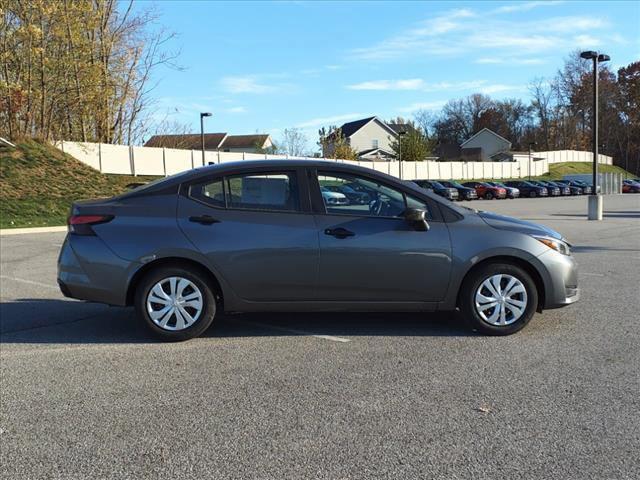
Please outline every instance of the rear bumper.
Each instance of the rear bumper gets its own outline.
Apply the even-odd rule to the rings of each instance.
[[[128,281],[131,271],[137,268],[137,263],[127,261],[117,256],[96,236],[81,236],[69,234],[63,244],[59,255],[57,281],[63,296],[83,300],[122,306],[126,304],[126,297]]]

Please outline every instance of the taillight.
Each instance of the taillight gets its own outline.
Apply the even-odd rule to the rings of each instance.
[[[113,215],[73,215],[68,218],[68,232],[80,235],[95,235],[92,226],[97,224],[106,223],[110,221],[114,218]]]

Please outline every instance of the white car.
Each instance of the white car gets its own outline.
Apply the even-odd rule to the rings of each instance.
[[[324,187],[321,187],[321,193],[324,201],[326,205],[348,205],[349,201],[345,195],[341,193],[328,190]]]

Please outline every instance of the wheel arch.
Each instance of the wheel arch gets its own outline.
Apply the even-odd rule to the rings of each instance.
[[[542,276],[533,263],[523,258],[510,255],[497,255],[485,258],[474,264],[466,271],[462,280],[459,285],[458,291],[456,297],[456,306],[460,305],[460,296],[463,290],[464,285],[475,271],[489,264],[496,263],[503,263],[515,265],[521,268],[530,275],[536,287],[538,295],[538,302],[537,311],[541,312],[546,300],[546,292],[545,283]]]
[[[224,290],[221,283],[213,272],[203,264],[195,260],[183,257],[164,257],[152,261],[145,264],[135,272],[128,284],[126,296],[126,305],[130,306],[134,304],[135,294],[137,287],[146,274],[158,268],[171,266],[183,268],[188,267],[200,272],[208,283],[213,287],[215,295],[221,309],[224,310]]]

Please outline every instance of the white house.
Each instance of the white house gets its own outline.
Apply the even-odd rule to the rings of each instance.
[[[340,128],[341,133],[351,147],[358,152],[359,158],[363,160],[378,160],[387,161],[395,159],[395,154],[390,146],[397,136],[396,131],[390,126],[375,116],[367,118],[350,122],[343,124]],[[334,148],[335,133],[328,136],[323,156],[329,157],[333,154]]]

